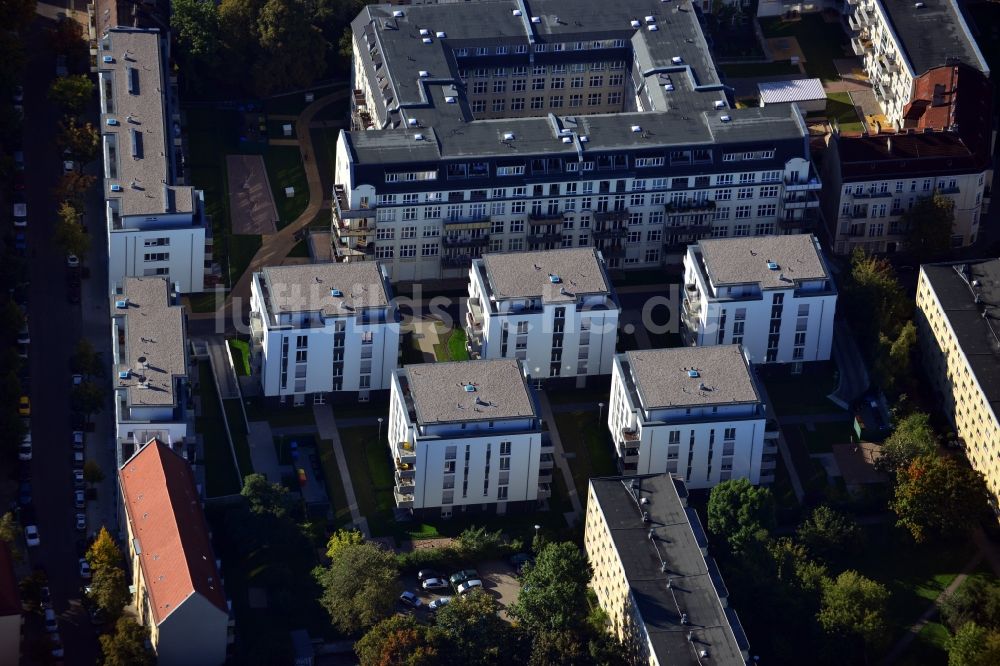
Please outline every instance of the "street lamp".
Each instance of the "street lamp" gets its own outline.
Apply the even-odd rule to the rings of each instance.
[[[378,424],[378,441],[380,444],[381,440],[381,434],[382,424],[384,419],[380,416],[377,420]]]
[[[535,534],[536,540],[537,538],[541,527],[539,524],[535,524],[534,526]]]
[[[601,421],[603,417],[603,409],[605,405],[605,403],[601,402],[598,403],[599,407],[599,418],[598,423],[600,424]]]

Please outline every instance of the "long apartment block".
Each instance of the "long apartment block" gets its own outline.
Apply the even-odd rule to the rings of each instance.
[[[1000,299],[1000,259],[984,259],[960,263],[922,265],[917,286],[915,320],[924,368],[934,394],[953,427],[971,466],[984,475],[995,506],[1000,502],[1000,418],[1000,327],[995,323],[998,312],[996,304]]]
[[[379,262],[353,264],[335,263],[268,267],[254,274],[251,286],[251,323],[253,362],[265,396],[302,405],[308,395],[315,403],[325,401],[327,396],[367,400],[371,392],[389,390],[391,374],[397,369],[400,336],[399,317],[390,286]]]
[[[740,345],[722,345],[625,352],[615,356],[607,421],[618,458],[619,471],[624,474],[671,474],[680,476],[691,489],[709,488],[729,479],[747,478],[754,484],[773,482],[777,453],[776,443],[777,430],[766,430],[765,410],[756,376]]]
[[[955,0],[848,0],[848,25],[852,32],[851,44],[855,55],[860,56],[876,97],[890,123],[897,129],[903,128],[905,108],[912,98],[915,81],[926,72],[941,65],[963,63],[977,69],[988,77],[990,71]]]
[[[397,508],[425,515],[451,516],[455,512],[494,512],[500,515],[511,510],[532,510],[551,495],[553,448],[538,412],[535,397],[520,360],[505,359],[410,365],[396,371],[392,377],[387,443],[395,466],[395,497]]]
[[[699,346],[742,344],[751,363],[801,363],[830,360],[837,296],[837,290],[817,239],[811,233],[753,238],[702,240],[688,248],[684,261],[684,280],[681,316],[682,334],[686,344]]]
[[[180,117],[172,85],[165,71],[168,65],[166,37],[157,30],[114,28],[99,36],[97,61],[101,111],[100,117],[104,171],[104,189],[109,265],[109,281],[111,289],[125,277],[162,276],[174,283],[182,294],[204,291],[206,271],[211,272],[211,232],[205,216],[202,192],[182,183],[179,176],[181,156]]]
[[[465,324],[470,350],[481,359],[513,358],[523,361],[529,375],[534,379],[554,377],[581,377],[610,374],[616,344],[620,307],[599,252],[591,247],[540,251],[488,254],[472,262]]]
[[[793,104],[744,109],[731,108],[691,3],[654,3],[638,0],[607,3],[596,0],[481,0],[477,2],[418,5],[367,5],[352,24],[353,66],[352,130],[340,134],[335,157],[332,230],[335,255],[340,261],[380,260],[394,282],[462,277],[483,253],[578,247],[597,247],[611,269],[653,267],[679,262],[688,243],[699,238],[772,234],[813,227],[821,182],[809,162],[807,129]]]
[[[111,309],[115,422],[118,460],[119,465],[152,438],[159,440],[192,461],[194,452],[194,413],[188,378],[189,365],[185,315],[176,293],[164,277],[125,278],[111,295]]]

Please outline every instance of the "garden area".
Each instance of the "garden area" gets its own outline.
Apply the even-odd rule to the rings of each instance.
[[[602,423],[597,408],[592,411],[579,411],[555,413],[555,419],[559,434],[581,503],[586,501],[589,479],[593,477],[610,476],[618,474],[613,445],[606,424]],[[561,477],[557,469],[553,477]]]
[[[805,58],[804,66],[808,75],[828,81],[840,79],[833,60],[848,57],[848,40],[838,20],[831,22],[825,20],[822,14],[802,14],[800,17],[788,20],[782,17],[762,18],[758,20],[765,38],[795,37]]]
[[[248,376],[251,374],[250,353],[249,343],[245,340],[236,338],[231,338],[227,340],[236,373],[241,376]]]
[[[440,362],[447,361],[462,361],[469,360],[469,354],[466,348],[466,344],[467,340],[465,331],[461,328],[454,328],[450,332],[442,333],[438,332],[443,340],[434,346],[436,360]]]
[[[785,369],[766,368],[758,370],[758,374],[764,385],[775,412],[781,416],[792,415],[808,415],[823,414],[843,411],[826,396],[836,390],[838,383],[838,374],[835,365],[832,361],[812,364],[808,375],[792,375]]]
[[[201,415],[196,418],[196,431],[202,438],[205,458],[203,464],[206,481],[206,495],[211,498],[239,493],[241,477],[236,467],[223,422],[219,401],[209,363],[203,361],[198,364]]]
[[[856,108],[849,94],[844,92],[827,93],[826,116],[831,123],[835,122],[840,132],[851,133],[860,133],[864,131],[865,126],[860,119]]]
[[[264,159],[274,200],[278,213],[277,229],[281,229],[297,219],[306,209],[309,199],[309,191],[299,146],[278,146],[270,145],[265,149]],[[294,187],[294,196],[290,198],[286,196],[285,187]]]

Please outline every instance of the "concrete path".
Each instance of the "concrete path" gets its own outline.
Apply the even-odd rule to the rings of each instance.
[[[851,331],[843,321],[836,321],[835,326],[832,351],[832,357],[839,371],[839,384],[836,390],[831,395],[831,400],[846,409],[855,400],[863,394],[870,384],[870,380],[865,363]]]
[[[206,341],[210,363],[217,382],[221,399],[241,399],[238,380],[230,362],[225,338],[217,336],[206,338]]]
[[[254,472],[262,474],[271,482],[280,483],[282,478],[283,471],[278,459],[274,444],[274,437],[268,422],[264,421],[249,422],[248,437],[248,443]]]
[[[910,626],[907,632],[893,647],[881,663],[885,665],[892,664],[901,657],[926,624],[932,620],[938,613],[940,604],[964,583],[969,574],[975,569],[984,558],[983,552],[979,551],[965,566],[962,571],[945,590],[941,592],[925,610],[914,624]]]
[[[351,514],[354,527],[362,532],[366,537],[370,537],[370,532],[367,520],[360,512],[353,485],[333,411],[332,406],[326,405],[313,405],[314,417],[320,439],[331,440],[340,475]]]
[[[779,427],[779,433],[777,441],[778,448],[785,465],[793,491],[800,504],[804,501],[804,491],[792,453],[783,433]],[[759,388],[762,394],[761,397],[765,405],[767,418],[778,421],[776,413],[770,400],[763,382],[759,382]]]
[[[567,461],[549,401],[544,391],[538,391],[539,405],[542,417],[549,426],[549,431],[553,446],[553,453],[556,464],[561,473],[568,492],[573,511],[566,514],[567,521],[571,527],[583,516],[583,510],[569,465]]]

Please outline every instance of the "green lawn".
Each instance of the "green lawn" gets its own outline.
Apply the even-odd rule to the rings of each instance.
[[[816,77],[826,80],[838,80],[839,76],[833,63],[833,59],[847,57],[848,40],[844,32],[838,24],[825,22],[820,14],[807,14],[798,19],[787,21],[780,17],[759,19],[760,26],[766,38],[784,37],[795,37],[806,59],[805,68],[809,76]]]
[[[754,63],[721,64],[720,68],[726,76],[732,78],[755,77],[787,75],[789,74],[796,75],[800,73],[798,65],[792,65],[790,61],[774,61],[776,62]]]
[[[204,443],[204,464],[206,480],[206,496],[215,497],[239,493],[241,488],[240,477],[234,463],[233,457],[223,424],[221,412],[209,362],[199,362],[199,376],[201,403],[201,416],[196,418],[196,429]]]
[[[333,522],[335,528],[342,527],[352,522],[351,514],[333,448],[331,440],[320,440],[317,448],[324,475],[327,491],[334,517]]]
[[[225,291],[218,292],[214,291],[208,291],[198,294],[194,294],[186,297],[188,300],[188,306],[191,312],[200,313],[215,312],[225,301]]]
[[[860,120],[856,109],[848,93],[844,92],[827,94],[826,116],[831,123],[835,120],[841,132],[864,132],[865,125]]]
[[[296,220],[308,206],[309,192],[299,146],[268,146],[264,158],[272,191],[278,214],[278,225],[279,229]],[[285,187],[295,187],[295,197],[287,198],[285,194]]]
[[[296,124],[294,120],[268,120],[266,123],[267,131],[269,139],[292,139],[296,138]],[[290,124],[292,132],[290,136],[285,136],[283,129],[284,124]]]
[[[296,407],[290,405],[267,407],[261,397],[253,397],[246,400],[244,404],[249,421],[268,421],[272,427],[306,427],[315,428],[314,412],[311,405]]]
[[[838,384],[835,364],[831,362],[811,364],[803,374],[791,375],[782,368],[769,368],[760,374],[774,409],[780,415],[803,415],[829,413],[841,411],[827,396],[835,390]]]
[[[596,409],[588,412],[565,412],[555,414],[556,425],[565,453],[576,455],[567,459],[572,473],[578,494],[582,502],[586,499],[589,479],[593,477],[614,475],[618,473],[614,449],[606,425],[598,422],[599,415]],[[557,468],[555,476],[559,476]],[[603,416],[607,416],[606,410]]]
[[[309,105],[305,100],[305,93],[301,92],[294,93],[268,98],[263,101],[263,109],[266,114],[297,115]],[[321,92],[316,92],[314,97],[318,99],[321,95]]]
[[[227,340],[233,360],[235,369],[238,375],[247,376],[251,374],[249,343],[244,340],[233,338]]]
[[[924,626],[907,649],[896,662],[899,666],[946,666],[948,659],[946,644],[951,635],[947,627],[939,622],[931,621]]]
[[[288,254],[287,257],[299,257],[308,258],[310,257],[308,241],[304,239],[295,244]]]
[[[340,428],[339,432],[360,512],[367,518],[374,534],[386,532],[386,521],[392,522],[392,510],[395,505],[393,494],[394,478],[388,448],[384,441],[378,442],[378,427],[374,425],[348,428]]]
[[[819,423],[814,425],[814,430],[810,431],[803,425],[796,426],[801,429],[801,434],[810,453],[831,453],[833,444],[850,443],[857,439],[851,421],[829,423]]]
[[[434,346],[436,361],[460,361],[469,360],[469,355],[466,349],[466,334],[464,330],[460,328],[455,328],[445,336],[442,336],[443,340]]]

